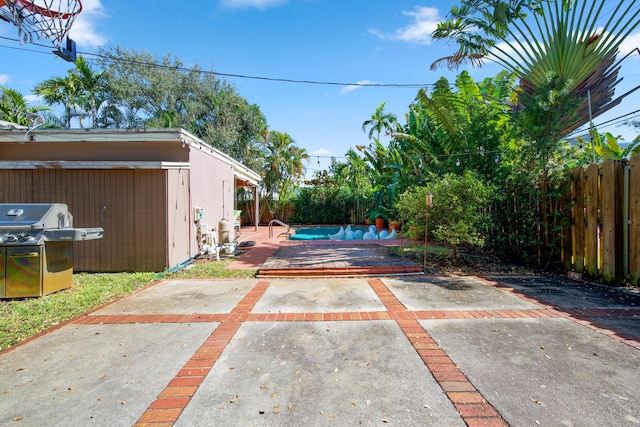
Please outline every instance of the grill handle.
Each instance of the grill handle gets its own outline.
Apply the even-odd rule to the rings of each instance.
[[[24,253],[12,254],[8,257],[11,258],[35,258],[39,256],[40,254],[37,252],[31,252],[29,253]]]

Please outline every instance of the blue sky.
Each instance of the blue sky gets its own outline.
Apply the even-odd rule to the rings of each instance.
[[[142,0],[83,0],[83,11],[76,20],[70,33],[80,52],[96,52],[97,46],[111,44],[161,55],[169,53],[183,60],[187,66],[196,62],[203,68],[226,74],[339,83],[433,84],[441,75],[453,79],[456,74],[444,68],[430,71],[431,62],[455,51],[456,45],[431,41],[429,35],[437,23],[445,17],[453,1],[359,0],[220,0],[177,2]],[[386,102],[386,110],[397,115],[401,123],[417,92],[417,88],[365,87],[275,82],[248,78],[226,77],[249,102],[258,104],[266,116],[271,129],[289,133],[299,146],[306,148],[311,157],[308,167],[309,172],[328,165],[330,156],[341,157],[351,147],[369,142],[361,127],[381,102]],[[0,20],[0,84],[30,95],[35,84],[49,77],[65,75],[70,65],[41,46],[17,43],[17,28]],[[621,93],[640,84],[640,56],[636,54],[623,62],[621,74],[624,80],[617,92]],[[595,120],[596,124],[640,109],[640,90],[611,112]],[[494,75],[500,70],[490,63],[485,68],[469,70],[477,80]],[[629,128],[610,126],[602,129],[631,139],[634,135]],[[635,33],[623,49],[630,50],[640,45],[640,37]]]

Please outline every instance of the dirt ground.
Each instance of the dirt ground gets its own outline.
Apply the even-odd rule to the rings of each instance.
[[[442,245],[428,245],[426,264],[426,274],[431,275],[475,275],[498,274],[521,275],[529,275],[539,273],[537,270],[526,266],[511,264],[505,262],[495,255],[479,249],[470,247],[463,247],[458,249],[457,265],[453,265],[450,246]],[[411,245],[395,248],[400,255],[408,258],[421,265],[424,265],[424,253],[423,246]]]

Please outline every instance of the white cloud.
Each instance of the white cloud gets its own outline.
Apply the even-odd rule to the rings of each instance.
[[[73,24],[69,35],[78,45],[86,47],[96,47],[106,43],[107,37],[97,32],[94,26],[96,22],[107,17],[100,0],[83,0],[82,4],[83,6],[82,12],[77,16]]]
[[[427,7],[416,6],[415,11],[402,11],[403,15],[414,18],[414,23],[399,29],[392,33],[385,33],[375,29],[370,30],[371,33],[384,40],[393,40],[418,43],[427,45],[431,43],[431,34],[437,27],[437,25],[441,20],[438,9]]]
[[[640,32],[635,32],[627,37],[623,42],[620,47],[619,51],[620,51],[621,55],[625,55],[631,52],[635,49],[640,48]],[[638,55],[630,55],[638,58]]]
[[[6,85],[9,81],[10,80],[9,75],[5,74],[0,74],[0,85]]]
[[[286,4],[288,0],[220,0],[221,5],[228,8],[235,9],[239,9],[256,8],[262,10],[272,7],[277,7]]]
[[[25,95],[25,100],[32,104],[39,104],[44,103],[44,101],[43,97],[39,95],[29,94],[30,95]]]
[[[314,155],[315,156],[329,156],[333,153],[331,151],[325,148],[321,148],[317,150],[316,150],[311,153],[313,158]]]
[[[342,88],[340,93],[343,94],[353,91],[368,85],[375,84],[375,82],[367,80],[362,80],[352,85],[348,85]]]

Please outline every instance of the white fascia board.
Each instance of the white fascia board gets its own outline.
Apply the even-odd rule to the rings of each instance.
[[[190,169],[189,163],[181,162],[138,161],[0,161],[0,170],[15,169],[99,169],[104,170],[127,169]]]
[[[93,128],[53,129],[44,129],[41,128],[32,130],[27,136],[25,131],[13,129],[8,131],[4,129],[0,130],[0,141],[5,142],[29,143],[54,142],[58,143],[67,142],[92,142],[97,143],[120,142],[141,142],[150,141],[175,143],[181,140],[181,134],[180,129],[97,129]],[[33,141],[28,140],[33,137]]]
[[[71,143],[78,142],[93,142],[97,143],[120,142],[154,142],[181,143],[183,147],[190,146],[216,158],[233,167],[235,176],[257,186],[262,179],[260,175],[226,154],[208,144],[189,132],[180,128],[146,129],[78,129],[73,129],[37,129],[30,134],[34,139],[36,143],[47,142],[67,142]],[[0,142],[31,143],[25,140],[25,131],[13,129],[11,130],[0,130]],[[120,162],[123,164],[128,162]]]

